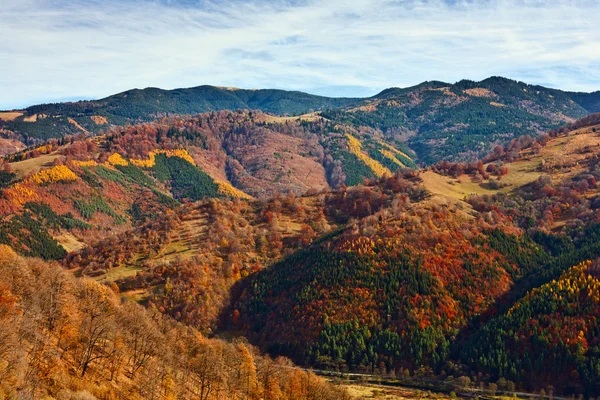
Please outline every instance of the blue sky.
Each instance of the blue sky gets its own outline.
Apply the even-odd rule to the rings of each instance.
[[[600,91],[600,1],[578,0],[537,1],[529,0],[430,1],[396,0],[332,0],[326,1],[292,0],[223,1],[209,0],[2,0],[0,21],[0,109],[16,108],[43,102],[102,97],[132,88],[159,87],[168,89],[206,84],[247,88],[276,88],[300,90],[330,96],[368,96],[390,86],[406,87],[428,80],[457,81],[464,78],[478,80],[497,75],[563,89],[583,91]]]

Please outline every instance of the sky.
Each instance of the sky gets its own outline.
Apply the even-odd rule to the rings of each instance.
[[[490,76],[501,76],[565,90],[600,91],[600,0],[471,0],[335,0],[321,1],[299,0],[153,0],[1,0],[0,10],[0,109],[20,108],[37,103],[100,98],[134,88],[157,87],[167,89],[204,85],[300,90],[322,95],[358,97],[371,96],[388,87],[408,87],[427,80],[438,80],[452,83],[462,79],[482,80]]]

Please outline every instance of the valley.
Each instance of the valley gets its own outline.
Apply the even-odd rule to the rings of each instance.
[[[6,254],[5,269],[17,264],[27,280],[40,284],[36,277],[56,272],[69,288],[64,295],[84,299],[102,292],[102,315],[113,327],[89,351],[92,359],[82,364],[82,350],[89,333],[76,329],[88,311],[67,309],[67,299],[45,313],[63,312],[65,324],[59,328],[40,319],[24,334],[30,315],[0,311],[12,335],[25,335],[27,346],[10,357],[40,357],[28,380],[48,394],[82,387],[102,397],[128,390],[170,390],[187,386],[240,393],[254,391],[257,398],[292,398],[306,380],[306,398],[447,398],[409,389],[330,382],[294,367],[370,376],[385,375],[412,382],[429,382],[436,388],[481,388],[486,391],[536,393],[552,391],[557,395],[596,393],[598,373],[596,258],[600,257],[599,237],[600,119],[596,113],[532,136],[517,136],[499,142],[479,160],[444,160],[417,167],[422,158],[395,131],[349,121],[346,114],[275,118],[259,111],[214,111],[194,116],[172,116],[124,127],[114,126],[98,135],[81,134],[53,139],[5,156],[1,166],[0,241]],[[140,359],[137,348],[121,345],[137,335],[137,322],[125,332],[116,316],[137,305],[136,319],[151,318],[165,336],[170,329],[185,331],[201,343],[169,344],[191,348],[188,359],[165,358],[149,351]],[[247,365],[250,387],[229,373],[230,356],[221,359],[224,370],[209,376],[197,369],[228,352],[249,353],[253,361]],[[7,294],[0,306],[7,310],[41,301],[15,277],[0,281]],[[23,372],[0,352],[0,372],[17,382]],[[463,89],[463,96],[490,99],[492,90]],[[342,113],[371,112],[384,104],[374,102]],[[166,365],[162,383],[152,389],[146,385]],[[444,86],[422,90],[455,98]],[[43,338],[45,350],[35,350],[36,337]],[[39,297],[57,288],[43,285]],[[278,367],[290,373],[272,377]],[[61,359],[55,371],[47,366]],[[96,383],[81,379],[89,373]],[[191,372],[200,380],[186,381]]]
[[[600,1],[446,0],[362,0],[358,1],[238,0],[2,0],[0,15],[0,135],[0,400],[600,400],[600,46]]]

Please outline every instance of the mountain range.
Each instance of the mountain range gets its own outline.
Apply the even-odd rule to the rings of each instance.
[[[430,164],[442,159],[459,160],[473,160],[490,151],[493,146],[522,135],[536,135],[573,121],[588,114],[600,111],[600,92],[588,93],[567,92],[528,84],[499,77],[494,77],[478,82],[464,80],[453,84],[435,81],[427,82],[409,88],[389,88],[370,98],[331,98],[281,90],[250,90],[204,86],[187,89],[164,90],[153,88],[131,90],[99,100],[37,105],[22,110],[0,113],[0,126],[5,147],[10,150],[15,148],[15,140],[27,146],[37,144],[47,139],[82,133],[91,134],[107,131],[110,127],[150,121],[169,116],[188,115],[221,110],[254,110],[279,116],[296,116],[301,119],[324,118],[335,123],[344,123],[359,127],[364,126],[379,130],[385,136],[404,143],[415,152],[421,165]]]

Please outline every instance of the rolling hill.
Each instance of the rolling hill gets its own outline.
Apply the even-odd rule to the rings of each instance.
[[[599,356],[598,321],[599,299],[598,262],[586,261],[565,271],[559,278],[532,290],[515,304],[504,314],[495,318],[470,339],[463,354],[463,359],[496,376],[503,376],[516,381],[526,381],[530,387],[553,387],[560,392],[565,390],[595,392],[599,389],[598,374],[600,361]],[[564,379],[564,375],[571,375],[572,380]]]
[[[466,377],[479,384],[517,385],[523,389],[539,390],[565,374],[543,375],[536,363],[544,362],[510,352],[502,327],[522,324],[510,315],[534,295],[580,263],[600,257],[600,192],[600,118],[595,114],[533,138],[515,138],[496,148],[480,162],[439,162],[423,170],[414,169],[414,154],[401,142],[378,128],[322,118],[280,118],[254,111],[218,111],[191,117],[172,117],[133,126],[116,127],[103,136],[64,138],[8,157],[0,169],[2,222],[0,241],[24,255],[58,260],[72,275],[91,278],[116,290],[123,301],[134,301],[208,335],[243,336],[268,353],[288,356],[306,366],[330,369],[402,374],[441,382]],[[594,328],[589,310],[559,303],[555,307],[571,307],[568,321],[577,321],[586,338],[561,347],[571,384],[555,388],[562,393],[596,394]],[[553,341],[576,339],[556,335],[547,319],[540,321],[543,337],[530,333],[518,345],[536,340],[536,354],[550,354]],[[479,344],[492,339],[504,343],[489,349]]]
[[[555,129],[591,113],[600,111],[600,92],[588,93],[573,93],[531,85],[498,77],[493,77],[480,82],[462,81],[452,84],[434,81],[407,88],[390,88],[370,98],[330,98],[280,90],[249,90],[203,86],[187,89],[165,90],[153,88],[131,90],[99,100],[39,105],[20,110],[0,113],[0,129],[5,140],[18,140],[28,145],[38,144],[46,139],[78,134],[94,134],[105,131],[114,126],[150,121],[169,116],[188,115],[221,110],[254,110],[280,116],[296,116],[311,120],[319,115],[335,123],[350,125],[359,130],[364,127],[377,130],[389,141],[402,142],[415,152],[421,164],[431,164],[443,159],[459,161],[477,159],[493,148],[521,135],[536,136],[551,129]],[[15,147],[9,145],[7,152]]]
[[[499,327],[511,320],[512,310],[542,288],[556,280],[572,266],[600,256],[597,201],[598,157],[600,123],[596,116],[529,143],[515,141],[487,157],[486,163],[440,163],[423,172],[405,171],[375,179],[363,185],[301,196],[280,196],[267,201],[215,199],[181,207],[174,213],[71,254],[65,260],[65,266],[76,274],[95,276],[98,281],[117,285],[124,298],[136,300],[208,333],[242,334],[271,354],[290,356],[299,363],[320,368],[369,372],[389,371],[442,381],[468,376],[473,381],[509,388],[516,384],[527,390],[538,390],[565,376],[558,369],[548,376],[535,366],[541,362],[511,353],[506,344],[483,347],[480,343],[508,342]],[[574,342],[561,350],[570,375],[570,385],[553,385],[557,393],[595,393],[594,346],[583,347]],[[553,354],[550,329],[529,354]],[[569,308],[569,320],[588,321],[580,308]],[[593,323],[583,330],[588,342],[595,332]],[[497,354],[507,358],[508,366],[493,363]],[[522,326],[522,320],[510,324]]]
[[[598,154],[600,125],[597,117],[588,125],[577,124],[544,140],[542,145],[524,146],[507,166],[507,174],[494,179],[494,163],[439,165],[421,174],[422,186],[434,195],[402,202],[392,200],[393,206],[373,207],[370,214],[240,282],[231,306],[223,313],[229,330],[241,330],[253,341],[274,354],[285,354],[301,362],[321,368],[365,371],[405,371],[442,381],[467,375],[473,381],[511,387],[514,381],[526,390],[554,390],[564,393],[596,393],[598,380],[594,289],[596,269],[591,269],[588,263],[569,268],[600,256],[597,202]],[[382,180],[378,190],[383,190],[391,184]],[[490,185],[491,181],[505,182],[508,186]],[[509,152],[502,155],[506,160],[515,156]]]
[[[598,92],[587,94],[565,92],[527,84],[499,77],[493,77],[479,82],[462,80],[454,84],[432,81],[407,89],[392,88],[384,91],[356,107],[323,112],[322,115],[332,120],[360,126],[364,125],[378,128],[387,135],[404,142],[417,154],[421,163],[430,164],[442,160],[464,161],[480,158],[496,145],[505,143],[518,136],[529,135],[533,137],[571,122],[588,114],[599,111],[597,101],[600,96]]]
[[[415,166],[410,151],[397,143],[386,143],[376,130],[360,131],[348,126],[334,125],[324,120],[271,122],[270,116],[262,113],[221,111],[187,118],[175,117],[155,122],[115,129],[107,135],[51,141],[39,147],[11,155],[3,163],[1,173],[3,191],[0,200],[0,242],[12,246],[21,254],[49,259],[61,258],[65,252],[81,248],[93,238],[100,239],[156,219],[160,215],[176,208],[179,204],[209,198],[269,199],[278,195],[301,195],[309,191],[316,193],[377,178],[399,169]]]
[[[130,302],[122,302],[115,290],[88,279],[77,279],[55,265],[17,256],[9,247],[2,245],[0,251],[0,398],[28,398],[75,399],[118,398],[138,399],[159,398],[207,398],[214,393],[224,398],[331,399],[350,399],[345,392],[311,373],[300,370],[284,359],[273,360],[258,353],[255,348],[242,341],[231,342],[203,337],[199,332]]]
[[[213,111],[227,110],[234,111],[239,109],[261,111],[278,115],[299,115],[330,108],[339,108],[356,102],[360,99],[342,98],[330,98],[303,93],[269,89],[257,90],[249,90],[208,86],[201,86],[187,89],[164,90],[156,88],[136,89],[117,94],[100,100],[36,105],[23,110],[0,114],[0,127],[11,131],[28,140],[56,138],[71,134],[88,133],[97,133],[112,126],[151,121],[161,117],[179,115],[193,115]]]

